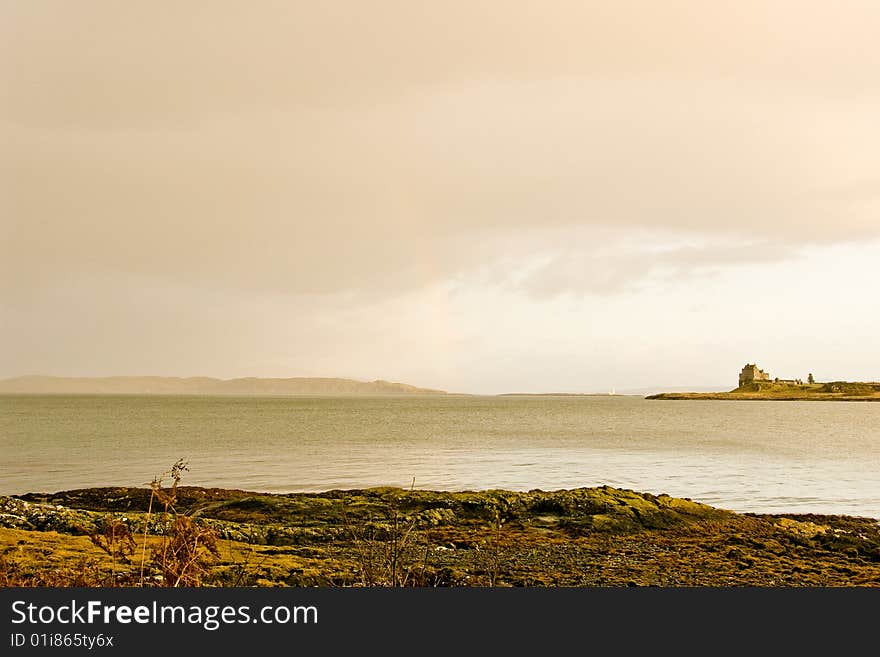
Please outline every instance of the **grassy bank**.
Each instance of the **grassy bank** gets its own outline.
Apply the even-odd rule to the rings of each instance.
[[[840,382],[801,384],[777,383],[768,381],[748,384],[727,392],[698,393],[694,392],[682,392],[662,393],[648,396],[647,399],[664,400],[754,400],[777,401],[880,401],[880,383],[872,382]]]
[[[880,524],[874,519],[839,516],[756,515],[738,514],[685,500],[606,487],[546,492],[437,492],[386,488],[279,495],[233,490],[180,487],[163,503],[151,489],[119,488],[86,489],[53,494],[0,498],[0,585],[146,586],[313,586],[880,586]]]

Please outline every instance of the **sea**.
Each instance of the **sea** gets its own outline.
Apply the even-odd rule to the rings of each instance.
[[[844,514],[880,518],[880,402],[662,401],[630,396],[515,396],[417,395],[378,397],[218,397],[196,396],[0,395],[0,495],[106,486],[145,486],[155,478],[168,478],[169,467],[182,458],[188,463],[181,484],[271,492],[307,492],[385,486],[438,490],[554,490],[605,485],[681,497],[740,512]]]

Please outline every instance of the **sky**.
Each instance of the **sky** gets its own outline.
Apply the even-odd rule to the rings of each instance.
[[[408,0],[212,3],[4,0],[0,3],[0,377],[145,375],[381,378],[458,392],[601,392],[648,387],[734,387],[741,366],[753,362],[780,378],[880,380],[880,160],[880,3],[865,1],[570,1],[476,0],[424,3]]]

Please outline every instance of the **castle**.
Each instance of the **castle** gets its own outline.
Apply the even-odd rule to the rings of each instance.
[[[761,369],[755,364],[746,364],[743,368],[739,375],[739,387],[761,381],[771,381],[770,375]],[[803,385],[802,379],[791,379],[793,380],[775,378],[771,380],[775,383],[780,383],[796,385]],[[811,373],[810,378],[810,383],[813,382]]]
[[[756,364],[746,364],[739,375],[739,387],[759,381],[770,381],[770,375],[759,368],[758,368]]]

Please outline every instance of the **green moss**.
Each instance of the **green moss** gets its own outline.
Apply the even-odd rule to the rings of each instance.
[[[220,539],[222,557],[213,573],[216,585],[346,586],[387,582],[388,559],[393,548],[408,583],[423,585],[623,585],[627,583],[671,585],[824,585],[854,582],[880,586],[880,527],[874,520],[844,517],[739,515],[689,500],[607,487],[565,490],[434,492],[391,488],[278,495],[214,489],[188,489],[185,494],[197,522],[214,530]],[[77,553],[102,556],[86,537],[69,536],[96,526],[110,513],[128,524],[139,540],[146,521],[144,489],[102,489],[97,492],[77,491],[25,499],[0,498],[0,537],[7,559],[33,571],[63,567],[73,556],[59,546],[59,537],[77,547]],[[153,512],[148,524],[148,543],[155,543],[168,528],[168,519]],[[15,540],[24,541],[28,549],[18,549]]]

